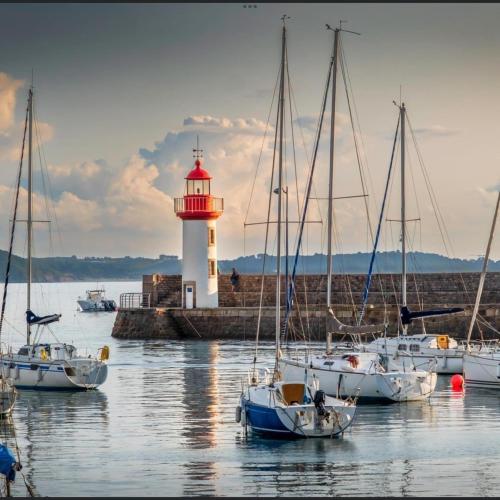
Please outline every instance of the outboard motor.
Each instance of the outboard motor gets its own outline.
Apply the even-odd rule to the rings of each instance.
[[[322,390],[317,390],[314,396],[314,400],[313,400],[319,417],[326,419],[328,422],[330,414],[325,408],[326,395],[324,391]]]

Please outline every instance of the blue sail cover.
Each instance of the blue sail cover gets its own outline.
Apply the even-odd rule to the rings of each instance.
[[[15,481],[15,470],[14,466],[16,462],[14,455],[10,449],[6,446],[0,443],[0,473],[7,477],[9,481]]]
[[[50,315],[42,316],[41,317],[34,314],[31,310],[27,310],[26,313],[26,320],[28,324],[48,324],[54,322],[59,321],[61,314],[54,314]]]

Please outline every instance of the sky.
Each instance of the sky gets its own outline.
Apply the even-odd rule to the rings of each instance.
[[[335,252],[371,250],[364,199],[375,226],[385,183],[398,111],[393,102],[403,99],[444,225],[438,225],[417,156],[408,136],[407,218],[420,219],[408,224],[410,249],[435,252],[461,258],[477,258],[485,250],[500,178],[499,120],[500,114],[500,4],[250,4],[160,4],[0,4],[0,211],[0,248],[7,248],[15,178],[19,158],[27,95],[33,72],[39,151],[35,151],[35,163],[44,163],[50,180],[49,205],[42,196],[43,178],[35,172],[35,216],[43,220],[50,218],[53,238],[49,240],[46,223],[37,223],[35,255],[120,256],[182,255],[182,225],[173,212],[173,199],[183,195],[185,177],[193,165],[192,151],[198,135],[204,152],[204,167],[213,175],[212,192],[225,199],[225,211],[218,223],[219,259],[263,252],[264,226],[244,226],[244,222],[265,221],[271,168],[276,100],[268,122],[280,60],[281,16],[287,14],[288,67],[294,100],[286,131],[286,181],[290,188],[290,218],[297,217],[297,193],[302,200],[332,45],[332,32],[325,29],[326,22],[335,27],[342,18],[345,28],[362,33],[341,35],[355,109],[356,137],[359,146],[368,197],[335,200]],[[362,194],[357,158],[342,78],[339,74],[336,121],[334,196],[342,197]],[[320,199],[326,196],[329,142],[328,120],[320,144],[314,194]],[[325,251],[325,224],[308,224],[303,252]],[[385,219],[399,219],[399,165],[397,161]],[[384,221],[380,250],[399,247],[399,224]],[[325,219],[325,200],[315,200],[309,215],[311,221]],[[16,253],[25,254],[24,228],[19,225],[21,236],[16,239]],[[26,183],[23,179],[20,210],[26,210]],[[491,258],[500,258],[500,246],[494,243]],[[294,164],[290,121],[293,125],[296,155]]]

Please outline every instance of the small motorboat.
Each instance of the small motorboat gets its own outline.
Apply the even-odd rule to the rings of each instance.
[[[105,298],[105,289],[96,289],[94,290],[87,290],[85,299],[79,297],[77,301],[79,307],[81,312],[98,312],[102,311],[111,312],[117,310],[117,306],[115,301],[110,299]]]

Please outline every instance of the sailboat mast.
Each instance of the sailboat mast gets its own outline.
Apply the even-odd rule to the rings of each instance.
[[[485,280],[490,251],[494,233],[500,204],[500,193],[499,191],[491,228],[488,242],[483,264],[475,303],[473,313],[471,317],[471,321],[469,327],[467,338],[467,347],[470,348],[469,344],[477,315],[480,301]]]
[[[32,132],[33,126],[33,88],[30,88],[29,95],[29,130],[28,153],[28,203],[27,226],[27,278],[27,310],[31,310],[31,293],[32,271],[32,150],[33,136]],[[27,323],[27,344],[30,344],[31,329],[29,323]]]
[[[281,236],[282,202],[282,185],[283,163],[283,139],[284,117],[284,104],[285,62],[286,36],[285,15],[283,17],[282,44],[281,75],[280,78],[280,90],[279,103],[280,107],[279,114],[279,149],[278,164],[279,168],[278,173],[278,186],[277,190],[278,200],[277,231],[277,236],[276,243],[277,247],[276,282],[276,369],[278,365],[280,346],[281,322],[281,305],[280,301],[281,295]]]
[[[407,280],[406,257],[406,201],[405,197],[406,193],[405,186],[405,118],[406,112],[405,105],[403,102],[400,108],[401,136],[401,243],[402,265],[402,275],[401,288],[402,290],[401,305],[403,307],[407,306]],[[403,325],[403,335],[406,335],[407,331],[407,325]]]
[[[331,110],[331,116],[330,153],[329,176],[328,207],[327,226],[328,235],[327,240],[327,309],[331,308],[331,292],[332,270],[332,239],[333,217],[333,179],[334,157],[335,114],[336,104],[336,87],[337,73],[338,47],[340,34],[340,30],[338,27],[334,32],[333,64],[332,69],[332,87]]]

